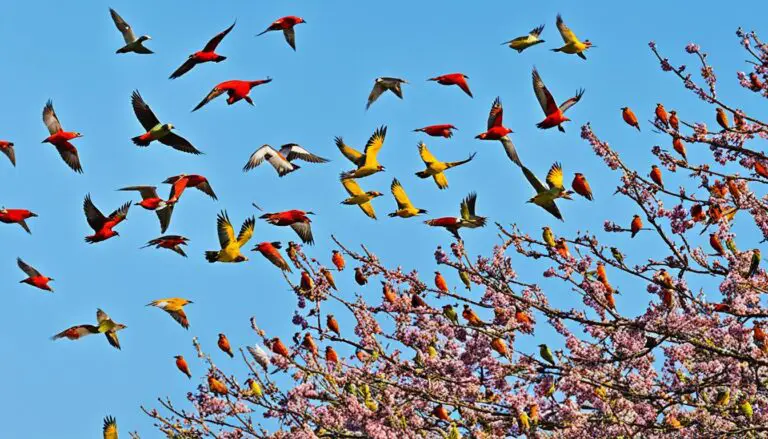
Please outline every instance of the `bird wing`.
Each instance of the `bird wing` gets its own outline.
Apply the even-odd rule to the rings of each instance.
[[[121,206],[110,214],[107,220],[116,224],[120,222],[126,218],[131,204],[130,202],[127,202]]]
[[[136,39],[131,27],[116,11],[110,8],[110,13],[113,20],[118,30],[122,33],[125,43],[128,44],[133,43]]]
[[[108,416],[104,418],[103,433],[103,439],[118,439],[118,433],[116,421],[114,417]]]
[[[462,219],[467,220],[471,220],[475,215],[475,207],[477,195],[475,192],[469,194],[466,198],[462,200],[460,207],[460,211]]]
[[[156,190],[156,186],[132,186],[128,187],[125,187],[118,190],[123,191],[138,191],[143,199],[152,198],[159,198]]]
[[[536,68],[534,68],[532,72],[533,87],[537,98],[543,111],[547,115],[554,113],[557,109],[557,105],[552,95],[544,84]]]
[[[403,80],[398,78],[387,78],[392,82],[392,87],[391,85],[390,89],[398,98],[403,99],[402,87],[402,83],[406,81]]]
[[[196,111],[201,108],[209,102],[227,91],[226,89],[220,88],[216,85],[207,95],[192,111]]]
[[[515,147],[509,136],[506,135],[500,139],[500,141],[504,149],[510,160],[517,164],[519,166],[523,166]]]
[[[135,115],[147,132],[157,125],[161,123],[159,120],[143,99],[137,89],[132,94],[131,100]]]
[[[73,333],[74,333],[80,338],[88,335],[95,334],[99,332],[97,327],[93,325],[89,325],[79,325],[68,328],[53,336],[52,339],[54,340],[65,337]]]
[[[438,162],[436,158],[428,149],[426,145],[422,141],[418,146],[420,156],[424,163],[428,165]]]
[[[563,40],[566,44],[571,43],[579,43],[580,41],[564,22],[561,16],[559,13],[556,20],[556,24],[559,31]]]
[[[111,345],[117,349],[121,349],[120,343],[118,337],[117,332],[111,331],[107,331],[109,332],[105,332],[105,336],[107,339],[110,345]]]
[[[536,191],[538,193],[547,191],[547,189],[541,181],[525,166],[521,166],[522,172],[523,170],[524,175],[528,181]]]
[[[25,263],[21,258],[17,258],[17,264],[20,269],[30,277],[34,277],[41,276],[41,273],[31,266]]]
[[[249,171],[262,163],[266,158],[278,172],[281,176],[290,171],[290,163],[286,160],[273,148],[269,145],[265,144],[253,153],[252,153],[243,169],[245,171]]]
[[[95,231],[99,231],[107,220],[97,207],[93,203],[89,193],[85,197],[83,207],[87,221],[90,227]]]
[[[102,323],[111,321],[111,319],[108,314],[101,309],[97,309],[97,315],[96,313],[97,322],[101,325]]]
[[[344,156],[349,160],[358,166],[364,159],[364,155],[360,152],[349,146],[344,143],[342,137],[335,137],[335,143],[337,147]]]
[[[356,196],[360,195],[364,193],[360,186],[355,180],[348,178],[340,180],[344,187],[351,196]]]
[[[386,89],[384,85],[380,81],[376,80],[374,84],[373,88],[370,93],[367,101],[366,108],[367,109],[375,102]]]
[[[439,189],[444,189],[448,187],[448,181],[446,176],[444,172],[440,172],[440,173],[435,174],[434,173],[433,178]]]
[[[538,38],[542,32],[545,26],[543,25],[540,26],[535,28],[530,31],[529,34],[530,35],[536,38]]]
[[[359,204],[360,209],[369,217],[373,219],[377,219],[376,218],[375,210],[370,202],[364,202],[366,203]]]
[[[174,207],[172,203],[171,205],[167,205],[163,208],[155,211],[160,223],[161,229],[161,233],[165,233],[168,228],[170,224],[171,219]]]
[[[377,155],[383,146],[387,129],[386,125],[378,128],[369,139],[364,149],[365,159],[365,166],[374,166],[377,162]]]
[[[197,63],[195,59],[190,57],[179,67],[169,76],[169,79],[175,79],[183,75],[191,70]]]
[[[546,181],[550,188],[551,189],[564,189],[563,181],[564,177],[562,168],[560,163],[554,163],[551,167],[546,177]]]
[[[182,137],[172,132],[171,132],[157,140],[159,140],[162,143],[175,149],[183,152],[198,155],[203,153],[196,149],[189,141]]]
[[[584,89],[579,89],[576,94],[576,95],[570,98],[564,102],[560,105],[559,109],[563,112],[567,111],[567,110],[578,102],[579,102],[583,95],[585,91]]]
[[[328,160],[311,153],[299,145],[294,143],[281,145],[280,153],[288,162],[298,159],[312,163],[323,163],[328,162]]]
[[[304,243],[310,245],[314,244],[314,241],[311,229],[311,223],[297,222],[289,226],[294,230]]]
[[[51,135],[63,130],[62,127],[53,107],[52,101],[48,100],[44,108],[43,113],[43,120]]]
[[[395,199],[397,204],[398,210],[409,208],[413,208],[413,206],[407,195],[400,182],[395,178],[392,182],[391,187],[391,191]]]
[[[217,230],[221,248],[224,249],[228,247],[230,243],[235,241],[234,230],[226,211],[222,211],[217,217]]]
[[[247,243],[252,237],[254,233],[255,222],[255,218],[252,216],[244,221],[242,225],[239,233],[237,239],[239,247],[244,247]]]
[[[495,126],[500,127],[502,126],[503,114],[503,109],[499,96],[494,101],[490,110],[487,122],[487,129],[490,129]]]
[[[11,162],[13,166],[16,166],[16,162],[15,151],[13,145],[9,145],[5,148],[0,148],[0,152],[1,150],[8,158]]]
[[[76,147],[66,140],[65,142],[56,145],[56,148],[60,155],[62,159],[70,168],[76,172],[81,173],[83,172],[78,153]]]
[[[183,309],[179,309],[174,311],[167,311],[170,316],[183,327],[188,330],[189,324],[188,319]]]
[[[562,215],[554,201],[555,200],[549,200],[541,204],[536,203],[556,218],[563,221]]]
[[[205,46],[203,49],[203,52],[213,52],[226,35],[232,30],[236,23],[236,20],[232,25],[212,38]]]
[[[283,33],[286,41],[294,51],[296,50],[295,39],[295,30],[292,28],[287,28],[283,30]]]
[[[207,180],[206,180],[199,184],[198,184],[196,188],[207,195],[211,197],[212,199],[217,200],[217,197],[210,184]]]

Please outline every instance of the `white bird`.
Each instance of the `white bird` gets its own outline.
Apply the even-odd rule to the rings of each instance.
[[[374,86],[368,98],[366,109],[368,109],[379,97],[383,93],[388,90],[395,94],[398,98],[403,99],[403,98],[401,85],[408,82],[400,78],[384,77],[379,77],[375,79]]]
[[[252,154],[243,169],[246,172],[258,166],[265,160],[269,162],[275,169],[280,177],[301,168],[292,162],[297,159],[313,163],[324,163],[330,161],[326,159],[310,153],[306,149],[295,143],[290,143],[281,146],[279,152],[267,144],[263,145]]]
[[[122,34],[126,45],[116,51],[117,54],[127,53],[132,52],[140,54],[151,54],[154,52],[143,46],[143,41],[152,40],[150,36],[146,35],[136,38],[130,25],[114,10],[110,8],[110,14],[117,28]]]

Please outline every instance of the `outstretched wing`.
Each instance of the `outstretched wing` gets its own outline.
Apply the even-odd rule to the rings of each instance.
[[[349,195],[354,196],[360,195],[364,193],[359,185],[355,180],[347,178],[348,179],[342,179],[341,181],[344,187],[347,191]]]
[[[132,94],[131,100],[135,115],[147,132],[160,123],[160,122],[153,112],[143,99],[137,89]]]
[[[161,229],[161,233],[165,233],[168,228],[170,224],[174,207],[173,203],[161,209],[155,211],[160,223]]]
[[[372,91],[370,92],[366,106],[367,110],[380,96],[386,89],[381,81],[377,80],[374,84]]]
[[[360,152],[346,145],[341,137],[335,137],[335,143],[337,147],[340,151],[345,157],[356,165],[360,165],[364,159],[364,155]]]
[[[579,41],[575,35],[564,22],[560,14],[557,15],[556,24],[558,29],[564,42],[567,44],[572,43],[578,43]]]
[[[110,7],[110,13],[113,20],[118,30],[122,33],[125,43],[128,44],[133,43],[136,39],[134,34],[129,24],[114,10]]]
[[[579,89],[576,94],[576,95],[570,98],[561,104],[559,108],[563,112],[567,111],[567,110],[581,100],[582,97],[585,91],[584,89]]]
[[[217,86],[212,89],[209,93],[192,111],[196,111],[201,108],[209,102],[222,94],[226,92],[226,90],[221,88]]]
[[[251,155],[248,161],[242,171],[248,171],[259,165],[266,159],[276,170],[281,177],[289,173],[298,168],[296,165],[293,165],[288,161],[277,151],[268,145],[263,145]]]
[[[210,184],[207,180],[207,179],[202,182],[203,183],[198,184],[196,188],[209,196],[214,200],[217,200],[217,197]]]
[[[471,220],[475,215],[475,207],[477,195],[475,192],[469,194],[466,198],[462,200],[460,207],[460,211],[462,219],[467,220]]]
[[[108,221],[115,223],[115,224],[120,222],[126,218],[128,212],[132,202],[127,202],[121,206],[110,214],[108,218],[107,217]]]
[[[438,162],[435,156],[428,150],[426,145],[422,141],[418,146],[420,156],[424,163],[428,165],[432,163]]]
[[[21,270],[25,273],[30,277],[34,277],[41,276],[41,273],[34,268],[24,262],[21,258],[17,258],[17,264]]]
[[[52,101],[49,99],[46,104],[43,111],[43,120],[51,135],[63,130],[62,127],[53,107]]]
[[[95,231],[99,231],[107,220],[106,218],[93,203],[89,193],[85,197],[83,207],[87,221],[90,227]]]
[[[370,202],[366,202],[358,205],[363,212],[369,217],[373,219],[377,219],[375,211],[372,204]]]
[[[297,159],[313,163],[324,163],[330,161],[326,159],[313,154],[308,151],[299,145],[294,143],[281,145],[280,154],[288,160],[289,162]]]
[[[198,155],[203,153],[196,149],[189,141],[182,137],[172,132],[162,137],[158,140],[162,143],[175,149],[183,152]]]
[[[519,166],[523,166],[515,147],[509,136],[505,135],[500,140],[504,149],[506,153],[510,159],[512,161]]]
[[[239,247],[244,247],[247,243],[252,237],[254,233],[255,219],[252,215],[250,218],[246,219],[242,225],[239,233],[237,238]]]
[[[487,129],[491,129],[493,127],[501,127],[503,118],[503,109],[499,96],[494,101],[490,110],[489,115],[487,122]]]
[[[114,417],[108,416],[104,418],[103,433],[103,439],[118,439],[118,433],[116,421]]]
[[[547,175],[546,179],[547,183],[551,189],[564,189],[563,182],[563,171],[560,163],[554,163],[550,169]]]
[[[155,186],[130,186],[119,189],[121,191],[138,191],[143,199],[152,198],[158,198],[158,194],[157,194]]]
[[[545,192],[547,189],[541,181],[525,166],[521,166],[522,172],[523,170],[524,175],[528,181],[537,193]]]
[[[234,230],[229,219],[226,211],[222,211],[217,217],[217,226],[218,236],[220,243],[221,248],[225,249],[230,243],[235,241]]]
[[[297,223],[293,223],[290,227],[294,230],[301,239],[303,243],[313,245],[314,241],[311,229],[311,223],[298,222]]]
[[[194,58],[190,57],[178,68],[169,76],[169,79],[175,79],[183,75],[191,70],[197,63],[197,62]]]
[[[546,115],[554,113],[557,109],[557,105],[552,95],[544,84],[536,68],[534,67],[532,72],[533,88],[542,109]]]
[[[530,35],[534,37],[538,38],[542,32],[545,26],[543,25],[540,26],[535,28],[530,31],[529,34]]]
[[[107,332],[105,332],[105,336],[108,340],[109,344],[117,349],[121,349],[120,343],[118,337],[117,332],[111,331]]]
[[[232,30],[236,23],[236,20],[232,25],[212,38],[206,45],[203,49],[203,52],[211,52],[215,50],[218,45],[228,33]]]
[[[296,50],[295,39],[295,30],[291,27],[292,28],[287,28],[283,30],[284,36],[286,41],[289,45],[294,51]]]
[[[8,146],[4,148],[0,148],[0,151],[4,153],[8,158],[14,167],[15,165],[16,167],[16,161],[15,152],[13,144],[8,144]]]
[[[369,139],[365,147],[364,154],[365,152],[365,165],[371,165],[376,162],[376,157],[379,152],[383,146],[386,134],[387,128],[386,126],[382,126],[377,129]]]
[[[391,191],[395,199],[397,204],[398,210],[409,208],[412,208],[413,206],[402,186],[400,182],[395,178],[392,182],[391,187]]]
[[[56,144],[56,148],[60,155],[63,161],[74,171],[78,173],[82,173],[83,172],[81,163],[80,163],[78,151],[74,145],[67,141],[60,143]]]

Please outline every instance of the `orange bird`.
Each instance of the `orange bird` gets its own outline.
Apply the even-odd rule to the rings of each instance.
[[[723,109],[718,107],[716,110],[716,120],[719,125],[725,130],[729,130],[730,128],[730,124],[728,116]]]
[[[591,201],[593,200],[592,191],[590,186],[588,182],[582,173],[576,173],[572,182],[572,187],[575,192],[580,195]]]
[[[653,165],[652,164],[652,169],[649,175],[653,182],[659,186],[663,189],[664,187],[661,169],[657,167],[659,166]]]
[[[318,349],[310,333],[306,333],[303,338],[302,342],[302,346],[310,352],[313,356],[317,356],[318,354]]]
[[[218,337],[218,346],[222,351],[226,353],[232,358],[235,356],[232,352],[230,344],[225,334],[219,332]]]
[[[674,150],[680,154],[683,158],[685,160],[687,160],[687,157],[685,145],[679,137],[674,137],[673,142],[673,146]]]
[[[428,79],[428,81],[435,81],[442,85],[456,85],[464,91],[468,95],[473,98],[473,96],[466,81],[469,77],[461,73],[453,73],[449,74],[446,74]]]
[[[432,125],[417,129],[412,130],[415,132],[422,132],[430,136],[435,137],[443,137],[448,138],[452,137],[453,133],[451,130],[458,130],[456,127],[450,124],[440,124],[436,125]]]
[[[340,330],[339,325],[333,314],[328,314],[326,320],[326,325],[329,330],[335,333],[339,336],[340,336]]]
[[[709,238],[709,242],[711,246],[715,251],[717,255],[721,256],[725,256],[725,251],[722,244],[719,239],[716,233],[711,233]]]
[[[705,220],[706,219],[706,215],[703,210],[703,206],[700,204],[694,204],[690,209],[690,214],[694,222],[700,222]]]
[[[89,243],[94,243],[104,241],[118,235],[120,234],[112,229],[126,219],[131,203],[130,201],[124,204],[119,208],[111,213],[108,217],[105,217],[93,203],[89,193],[84,198],[83,208],[88,223],[95,233],[85,237],[85,241]]]
[[[208,195],[214,200],[217,200],[217,197],[207,179],[207,178],[201,175],[191,174],[181,174],[176,176],[170,177],[163,181],[164,184],[172,184],[171,196],[169,198],[168,202],[176,202],[186,188],[195,188]]]
[[[572,256],[567,245],[565,238],[560,238],[556,243],[555,247],[555,251],[562,257],[568,259],[566,258],[571,258]]]
[[[655,111],[655,115],[657,120],[665,127],[669,127],[669,117],[662,103],[657,103],[657,105]]]
[[[262,242],[253,248],[252,251],[257,251],[259,252],[274,265],[283,271],[292,272],[290,267],[278,251],[281,247],[280,242]]]
[[[300,281],[300,290],[303,291],[311,291],[314,287],[314,282],[308,272],[304,271],[302,271]]]
[[[265,30],[256,36],[260,36],[271,31],[282,31],[286,41],[293,50],[296,51],[295,40],[295,33],[294,26],[306,22],[303,18],[295,16],[286,16],[276,20]]]
[[[639,125],[637,118],[633,112],[629,107],[622,107],[622,116],[625,122],[629,125],[635,127],[639,131],[641,131]]]
[[[0,140],[0,151],[8,157],[13,166],[16,166],[15,152],[14,148],[14,144],[15,143],[3,140]]]
[[[448,412],[442,404],[438,404],[433,410],[433,415],[439,419],[444,421],[448,421],[449,419],[449,414]]]
[[[314,215],[314,213],[310,211],[294,210],[288,210],[288,211],[273,213],[266,213],[260,216],[261,219],[265,219],[270,224],[278,226],[290,226],[301,239],[303,243],[310,245],[314,245],[314,242],[310,224],[312,220],[306,215]]]
[[[499,97],[496,97],[490,110],[487,122],[487,131],[479,134],[474,138],[482,140],[497,140],[501,142],[509,158],[519,166],[523,166],[516,151],[515,147],[508,135],[512,130],[503,126],[503,107]]]
[[[565,101],[558,107],[554,98],[543,82],[536,68],[534,66],[532,73],[534,91],[536,96],[545,115],[545,119],[538,123],[537,127],[541,129],[548,129],[557,126],[559,131],[564,133],[565,131],[561,124],[571,120],[563,115],[568,109],[580,101],[584,93],[584,89],[579,89],[575,96]]]
[[[186,375],[191,379],[192,377],[190,370],[186,361],[182,355],[176,355],[178,356],[174,356],[177,369]]]
[[[600,282],[605,284],[608,283],[607,274],[605,268],[605,266],[603,262],[598,262],[596,265],[596,272],[597,278]]]
[[[755,173],[764,178],[768,178],[768,166],[757,160],[755,160],[754,165],[754,166]]]
[[[397,300],[397,295],[395,292],[388,283],[382,281],[382,289],[383,297],[385,301],[391,304],[394,304]]]
[[[505,357],[507,357],[509,352],[508,351],[506,344],[503,339],[499,338],[494,338],[491,342],[491,346],[496,352]]]
[[[249,104],[253,106],[253,101],[249,96],[251,89],[257,86],[271,82],[271,77],[263,80],[255,80],[251,81],[243,80],[231,80],[220,83],[213,88],[208,94],[192,111],[193,113],[222,94],[227,93],[228,97],[226,103],[231,105],[241,100],[245,100]]]
[[[215,50],[223,39],[233,28],[236,22],[222,32],[213,37],[205,46],[202,50],[189,55],[188,59],[177,69],[170,75],[169,79],[175,79],[183,75],[193,69],[196,65],[208,62],[214,62],[218,63],[225,60],[227,58],[214,52]]]
[[[26,219],[39,216],[38,215],[28,210],[24,209],[8,209],[4,208],[0,208],[0,222],[7,224],[19,224],[27,233],[31,234],[31,231],[26,222]]]
[[[631,228],[631,237],[634,238],[637,233],[642,229],[643,225],[642,218],[638,215],[634,215],[632,220],[630,230]]]
[[[28,277],[19,283],[25,283],[34,287],[51,292],[55,291],[48,285],[48,281],[53,281],[54,279],[42,275],[41,273],[31,266],[25,263],[21,258],[17,258],[17,265]]]
[[[481,327],[485,325],[485,324],[470,307],[465,303],[463,308],[462,315],[467,322],[468,322],[470,326]]]
[[[188,238],[178,235],[165,235],[149,241],[146,245],[140,248],[147,248],[145,247],[155,246],[155,248],[163,248],[171,250],[179,254],[184,257],[188,257],[184,251],[181,247],[182,245],[186,245],[189,240]]]
[[[413,293],[411,297],[411,305],[413,308],[426,307],[428,306],[426,302],[416,293]]]
[[[342,254],[338,251],[333,249],[332,254],[332,259],[331,257],[332,262],[337,269],[339,271],[343,271],[345,267],[346,264]]]
[[[675,131],[679,131],[679,120],[677,116],[676,111],[672,110],[674,111],[670,111],[668,120],[669,124]]]
[[[523,324],[533,325],[534,323],[533,318],[524,311],[518,308],[516,311],[515,315],[515,319],[518,323]]]
[[[70,140],[77,138],[82,137],[82,133],[64,131],[60,122],[54,110],[52,101],[48,100],[42,112],[43,121],[48,129],[50,135],[41,142],[44,143],[49,143],[55,147],[66,164],[73,170],[78,173],[82,173],[83,171],[79,158],[78,152],[74,145],[70,144]]]
[[[330,346],[327,346],[325,350],[325,359],[327,363],[334,364],[338,363],[339,359],[337,354],[334,349]]]
[[[161,233],[164,233],[170,225],[174,202],[167,202],[158,196],[155,186],[130,186],[119,189],[121,191],[138,191],[142,198],[142,201],[134,204],[142,207],[147,210],[154,211],[156,214],[159,220],[161,228]]]
[[[324,277],[330,286],[335,290],[337,290],[337,287],[336,287],[334,278],[331,272],[324,268],[320,268],[320,272]]]
[[[278,337],[276,337],[271,340],[270,344],[270,348],[274,353],[288,358],[290,357],[290,353],[288,349]]]
[[[226,385],[217,379],[212,375],[208,375],[208,385],[209,389],[213,394],[218,395],[226,395],[230,393]]]
[[[364,273],[361,267],[356,267],[355,270],[355,277],[354,277],[357,284],[361,286],[362,286],[368,283],[367,277]]]
[[[435,280],[434,278],[435,285],[438,290],[442,292],[447,293],[449,292],[449,289],[447,283],[445,279],[439,271],[435,271]]]
[[[737,129],[738,130],[744,130],[746,127],[746,121],[742,113],[738,112],[734,112],[734,122]]]

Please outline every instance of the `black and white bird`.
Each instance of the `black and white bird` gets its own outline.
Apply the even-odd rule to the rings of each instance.
[[[385,77],[379,77],[375,79],[373,88],[368,98],[366,109],[367,110],[384,92],[389,90],[402,100],[403,98],[401,85],[409,83],[401,78]]]
[[[114,10],[110,8],[110,14],[117,28],[122,34],[126,44],[115,52],[119,54],[127,53],[131,52],[139,54],[150,54],[154,53],[143,45],[144,42],[152,38],[148,35],[143,35],[138,38],[136,38],[130,25]]]
[[[279,151],[267,144],[263,145],[252,154],[243,169],[246,172],[258,166],[266,160],[274,167],[280,177],[299,169],[300,167],[292,162],[297,159],[312,163],[327,163],[329,160],[313,154],[299,145],[294,143],[290,143],[281,146]]]

